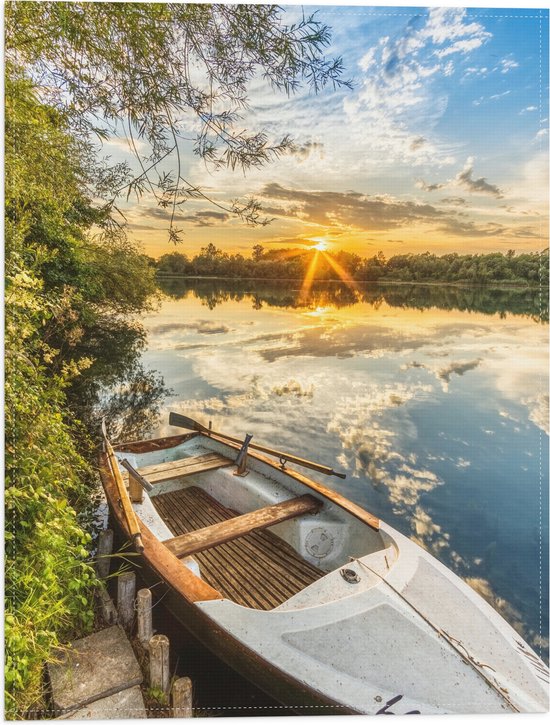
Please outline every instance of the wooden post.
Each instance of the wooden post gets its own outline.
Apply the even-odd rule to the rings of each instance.
[[[153,636],[152,617],[152,595],[150,589],[140,589],[137,594],[137,608],[138,630],[138,637],[143,647],[147,649],[151,638]]]
[[[143,499],[143,489],[140,483],[129,473],[128,475],[129,485],[129,496],[131,501],[135,503],[142,503]]]
[[[95,565],[98,576],[103,579],[108,576],[110,568],[111,557],[113,546],[113,532],[111,529],[101,530],[99,534]]]
[[[118,619],[117,610],[107,590],[103,584],[100,584],[98,592],[101,613],[103,618],[108,625],[113,625],[117,623]]]
[[[192,682],[190,678],[186,677],[180,677],[174,681],[171,694],[172,704],[172,717],[177,718],[188,718],[193,717],[192,696],[193,698],[192,687]]]
[[[129,629],[132,625],[134,616],[135,590],[135,572],[124,572],[117,577],[117,607],[120,623],[125,629]]]
[[[170,680],[169,667],[169,639],[164,635],[154,635],[149,642],[149,662],[150,670],[149,679],[151,688],[160,690],[167,696],[169,693]]]

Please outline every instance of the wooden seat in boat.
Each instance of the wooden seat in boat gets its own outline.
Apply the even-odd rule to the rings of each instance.
[[[318,511],[323,503],[307,494],[289,500],[222,521],[176,537],[163,543],[177,556],[182,558],[240,537],[301,515]]]
[[[235,463],[230,459],[213,452],[204,455],[194,456],[138,468],[137,471],[152,484],[157,484],[169,480],[181,478],[202,472],[229,466]],[[127,480],[128,476],[128,472],[122,472],[123,480]]]
[[[323,571],[306,561],[288,544],[270,531],[262,530],[250,533],[235,539],[198,552],[193,555],[199,564],[202,578],[228,599],[248,607],[267,610],[276,607],[324,575]],[[237,512],[225,507],[197,486],[166,493],[150,498],[158,512],[175,536],[202,529],[238,516]]]

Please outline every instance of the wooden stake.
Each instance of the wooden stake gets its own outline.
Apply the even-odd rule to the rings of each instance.
[[[177,718],[188,718],[193,717],[193,713],[192,700],[193,696],[192,689],[192,682],[190,678],[186,677],[180,677],[174,681],[171,692],[172,706],[172,717]]]
[[[150,670],[149,679],[151,688],[162,691],[165,695],[169,694],[170,679],[169,668],[169,639],[164,635],[154,635],[149,642],[149,662]]]
[[[98,589],[98,596],[100,604],[101,614],[103,618],[108,625],[113,625],[117,623],[118,619],[117,610],[107,590],[101,583]]]
[[[138,637],[143,647],[147,649],[149,644],[149,641],[153,635],[152,618],[152,595],[150,589],[140,589],[137,594],[137,608],[138,630]]]
[[[143,489],[139,481],[134,478],[130,473],[129,475],[129,492],[130,500],[135,503],[142,503],[143,499]]]
[[[130,629],[132,625],[134,616],[135,588],[136,585],[134,572],[124,572],[117,577],[117,607],[120,624],[126,629]]]
[[[107,577],[109,573],[111,560],[110,557],[112,553],[113,545],[113,532],[111,529],[101,530],[99,534],[95,565],[98,576],[103,579]]]

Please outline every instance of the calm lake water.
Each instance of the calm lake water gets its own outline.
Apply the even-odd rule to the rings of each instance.
[[[315,287],[306,300],[300,294],[299,283],[271,284],[256,281],[236,283],[207,280],[169,280],[160,283],[164,294],[160,309],[144,319],[149,343],[142,360],[147,367],[161,372],[170,391],[160,418],[166,422],[169,410],[179,411],[230,435],[253,434],[254,440],[328,465],[347,473],[347,479],[316,477],[368,509],[429,550],[486,597],[544,658],[548,658],[548,391],[547,308],[541,312],[536,292],[411,286]],[[151,432],[157,435],[179,432],[164,424]]]

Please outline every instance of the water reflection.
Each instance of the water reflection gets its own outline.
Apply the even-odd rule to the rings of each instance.
[[[547,393],[547,304],[540,320],[538,294],[532,291],[407,286],[348,288],[336,285],[314,286],[308,299],[301,299],[297,283],[174,281],[162,284],[166,297],[159,313],[145,319],[149,346],[142,359],[150,370],[159,370],[173,389],[161,418],[166,422],[168,409],[182,412],[237,436],[252,432],[257,441],[347,470],[347,480],[330,480],[330,485],[377,514],[436,555],[489,599],[544,657],[548,648],[547,520],[538,521],[548,504]],[[158,435],[176,431],[163,424],[154,431]]]
[[[471,287],[436,285],[355,283],[353,288],[343,284],[314,283],[308,296],[303,297],[299,280],[272,281],[177,278],[160,278],[158,282],[161,290],[172,299],[186,299],[191,293],[211,310],[228,301],[251,302],[254,309],[260,309],[264,306],[277,307],[321,309],[327,307],[339,308],[365,302],[375,307],[385,302],[393,307],[427,310],[432,308],[504,315],[509,314],[530,316],[535,321],[548,322],[548,295],[535,288],[523,288],[513,287],[498,289],[481,286]]]
[[[98,438],[102,418],[106,418],[110,437],[114,440],[128,440],[144,437],[159,424],[161,406],[168,391],[160,374],[145,367],[142,360],[142,355],[146,345],[146,332],[141,324],[124,319],[103,321],[99,319],[85,329],[84,333],[75,345],[74,356],[79,359],[87,358],[91,364],[76,377],[67,391],[68,402],[76,418],[83,423],[94,439]]]

